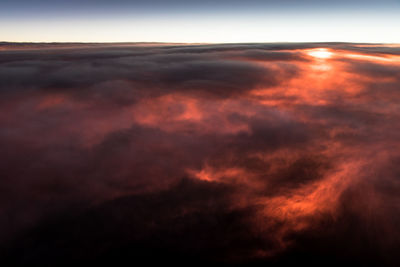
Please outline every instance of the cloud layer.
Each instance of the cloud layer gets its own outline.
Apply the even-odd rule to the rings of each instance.
[[[399,216],[399,120],[400,48],[395,46],[348,44],[248,44],[215,45],[121,44],[18,45],[3,43],[0,47],[0,174],[0,230],[1,258],[12,263],[55,265],[88,261],[117,263],[137,259],[208,263],[267,263],[281,265],[301,262],[311,265],[323,262],[397,266],[400,261],[395,250],[400,245]]]

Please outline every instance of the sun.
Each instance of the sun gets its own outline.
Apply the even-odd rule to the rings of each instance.
[[[329,49],[323,48],[319,48],[317,49],[313,49],[308,51],[307,54],[313,57],[321,59],[327,59],[332,57],[333,53],[328,50]]]

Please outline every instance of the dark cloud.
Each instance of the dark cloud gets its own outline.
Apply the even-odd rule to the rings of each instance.
[[[130,47],[82,48],[76,45],[68,49],[57,49],[44,52],[40,50],[5,51],[0,71],[0,90],[4,93],[20,90],[67,90],[79,95],[84,95],[86,90],[108,82],[121,81],[133,83],[132,87],[137,86],[151,88],[152,93],[164,94],[168,92],[180,90],[194,90],[218,96],[230,94],[241,93],[259,86],[268,87],[278,85],[282,80],[289,79],[296,75],[298,70],[295,65],[283,66],[279,69],[258,66],[249,62],[234,60],[220,60],[224,57],[238,57],[228,53],[234,48],[217,46],[203,51],[205,46],[184,48],[180,47],[148,47],[134,46]],[[270,52],[269,58],[274,61],[279,60],[286,61],[297,57],[289,53]],[[256,57],[260,59],[267,58],[269,54],[257,56],[258,51],[244,53],[239,56],[250,59]],[[240,46],[234,50],[254,50],[250,45],[244,48]],[[102,93],[100,88],[97,93]],[[86,95],[92,96],[92,92]]]
[[[398,99],[399,66],[398,47],[341,43],[321,44],[235,44],[213,45],[141,44],[2,44],[0,51],[0,174],[0,229],[1,260],[11,264],[71,265],[76,263],[117,264],[140,261],[210,264],[217,263],[288,265],[294,264],[323,265],[328,261],[333,265],[342,264],[397,266],[399,262],[396,252],[400,238],[398,224],[399,128]],[[310,50],[324,48],[333,53],[331,58],[314,57]]]

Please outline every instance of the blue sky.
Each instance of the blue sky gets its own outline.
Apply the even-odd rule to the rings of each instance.
[[[270,1],[250,0],[246,1],[230,0],[211,1],[175,0],[136,1],[120,0],[109,1],[103,0],[71,0],[67,1],[55,0],[16,0],[8,1],[0,0],[0,41],[92,42],[195,42],[295,42],[343,41],[354,42],[377,42],[400,43],[400,0],[363,1],[359,0],[318,1],[314,0],[290,0]]]

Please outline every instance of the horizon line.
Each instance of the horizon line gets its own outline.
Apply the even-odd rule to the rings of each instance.
[[[362,42],[340,41],[289,41],[257,42],[175,42],[161,41],[163,42],[157,41],[131,41],[133,42],[128,41],[114,42],[106,41],[96,42],[74,41],[66,41],[68,42],[60,41],[4,41],[0,40],[0,44],[192,44],[196,45],[221,44],[300,44],[304,43],[311,44],[400,44],[400,43],[392,42]]]

